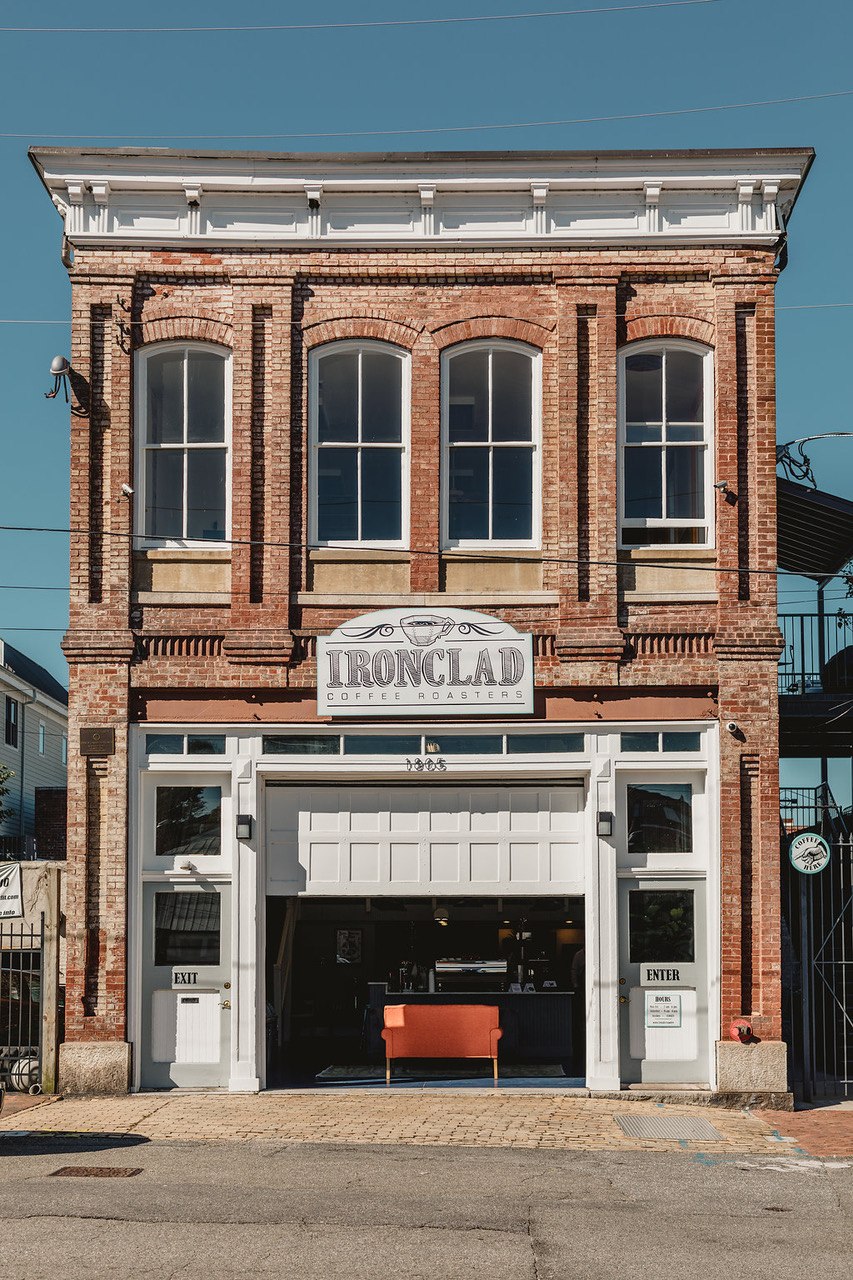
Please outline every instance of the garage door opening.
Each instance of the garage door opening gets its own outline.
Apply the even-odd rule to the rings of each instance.
[[[486,1004],[498,1007],[502,1034],[499,1049],[499,1077],[504,1082],[569,1086],[583,1083],[585,1057],[584,980],[584,899],[579,896],[496,898],[305,898],[270,896],[267,900],[267,1084],[273,1088],[384,1082],[385,1046],[381,1035],[386,1004]],[[487,1063],[424,1059],[400,1061],[394,1075],[398,1084],[487,1080]]]

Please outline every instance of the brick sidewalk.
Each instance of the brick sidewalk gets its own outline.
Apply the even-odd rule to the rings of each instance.
[[[853,1108],[841,1104],[832,1106],[811,1108],[790,1113],[770,1111],[763,1111],[758,1114],[782,1137],[795,1139],[796,1146],[801,1152],[818,1158],[829,1157],[853,1157]]]
[[[656,1104],[647,1101],[577,1098],[528,1091],[492,1093],[485,1091],[376,1091],[334,1090],[243,1095],[222,1093],[140,1094],[117,1098],[60,1098],[0,1120],[0,1134],[22,1132],[134,1134],[152,1139],[191,1140],[257,1139],[293,1143],[386,1144],[437,1146],[513,1147],[580,1150],[684,1151],[772,1155],[791,1150],[756,1113],[713,1108]],[[722,1140],[640,1139],[627,1137],[616,1122],[616,1114],[707,1119],[722,1135]]]

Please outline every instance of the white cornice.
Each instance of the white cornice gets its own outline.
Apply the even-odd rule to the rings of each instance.
[[[31,154],[73,244],[288,246],[323,243],[338,245],[497,245],[773,243],[779,234],[778,205],[787,217],[812,159],[809,151],[647,154],[640,159],[632,154],[445,157],[285,157],[247,155],[188,156],[178,153],[88,152],[48,148]]]

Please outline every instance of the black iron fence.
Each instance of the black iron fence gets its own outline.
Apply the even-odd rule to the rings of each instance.
[[[781,614],[778,619],[784,642],[784,649],[779,665],[779,694],[800,694],[853,695],[853,615],[840,611],[823,616],[819,614]]]
[[[38,1090],[42,1076],[42,1045],[45,938],[44,914],[37,925],[16,921],[0,922],[0,1081],[8,1088],[21,1091]]]

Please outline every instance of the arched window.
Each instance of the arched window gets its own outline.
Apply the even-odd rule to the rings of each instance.
[[[445,354],[442,387],[443,465],[442,469],[443,543],[446,547],[473,547],[480,546],[533,547],[539,545],[540,497],[541,354],[532,347],[497,341],[467,343]]]
[[[668,544],[713,546],[712,462],[713,424],[713,354],[707,347],[681,340],[654,341],[632,344],[620,353],[619,411],[622,461],[620,473],[621,546],[628,547]]]
[[[138,533],[148,539],[169,542],[223,541],[229,537],[230,353],[221,348],[202,343],[170,343],[140,350],[137,363]]]
[[[409,354],[389,345],[375,342],[336,342],[315,352],[311,362],[310,398],[312,445],[311,490],[311,541],[317,545],[404,546],[408,535]]]

